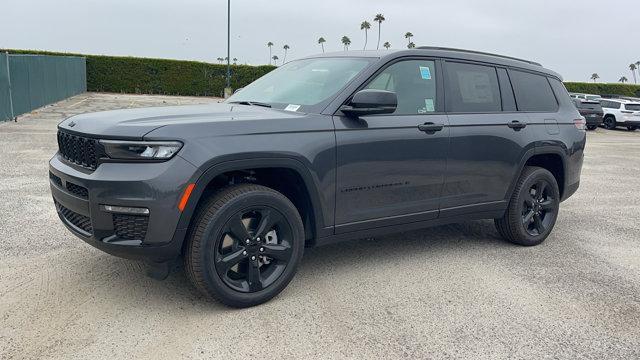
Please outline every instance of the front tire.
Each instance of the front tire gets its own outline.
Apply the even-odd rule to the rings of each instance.
[[[615,129],[616,125],[616,121],[614,117],[609,115],[610,116],[606,116],[603,121],[603,125],[606,129],[611,130]]]
[[[525,167],[517,183],[504,216],[494,221],[498,231],[504,239],[515,244],[526,246],[534,246],[543,242],[548,236],[554,227],[559,210],[560,197],[559,190],[555,177],[546,169],[538,167]]]
[[[296,207],[282,194],[274,190],[263,186],[250,184],[241,184],[228,187],[211,196],[198,213],[191,230],[185,255],[185,269],[190,280],[202,293],[231,307],[249,307],[266,302],[281,292],[289,283],[296,272],[304,251],[304,227]]]

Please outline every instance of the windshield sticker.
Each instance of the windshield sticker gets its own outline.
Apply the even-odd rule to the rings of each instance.
[[[432,76],[431,77],[431,72],[429,67],[419,66],[419,68],[422,79],[427,80],[431,80]]]
[[[429,98],[427,99],[425,99],[425,110],[428,112],[433,112],[435,111],[434,100],[435,99]]]
[[[292,111],[294,112],[298,110],[301,106],[302,105],[289,104],[288,106],[283,109],[286,111]]]

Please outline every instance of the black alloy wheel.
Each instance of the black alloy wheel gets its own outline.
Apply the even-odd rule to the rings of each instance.
[[[244,292],[257,292],[272,285],[283,273],[292,257],[292,247],[290,242],[292,235],[292,226],[278,210],[262,206],[249,208],[235,213],[226,223],[215,251],[214,258],[217,273],[227,286],[237,291]]]
[[[612,116],[608,116],[604,118],[603,123],[604,127],[609,130],[613,130],[616,126],[616,121],[614,117]]]
[[[293,278],[304,253],[305,235],[304,226],[297,208],[288,198],[276,190],[256,184],[237,184],[221,189],[212,195],[201,205],[191,227],[184,254],[187,275],[196,288],[208,297],[233,307],[247,307],[264,303],[279,294]]]
[[[551,186],[546,179],[540,179],[533,184],[525,195],[522,202],[522,223],[526,232],[532,236],[538,236],[545,233],[557,215],[555,203],[557,201],[550,192]]]

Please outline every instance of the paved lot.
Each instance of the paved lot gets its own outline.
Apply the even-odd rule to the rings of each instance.
[[[500,240],[490,221],[471,222],[368,240],[355,241],[307,251],[299,274],[279,297],[262,306],[236,311],[205,300],[189,285],[182,270],[175,272],[163,283],[145,277],[142,264],[105,255],[72,236],[58,221],[49,193],[46,162],[55,151],[55,126],[63,117],[82,112],[127,107],[212,102],[205,98],[89,94],[78,96],[20,118],[18,123],[0,124],[0,358],[227,358],[453,358],[640,358],[640,132],[598,130],[590,133],[580,192],[563,204],[556,228],[545,244],[535,248],[514,247]]]

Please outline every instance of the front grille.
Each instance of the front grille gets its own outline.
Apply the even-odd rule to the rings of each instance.
[[[73,163],[92,170],[96,170],[98,157],[97,154],[97,140],[89,138],[73,135],[59,130],[57,136],[58,140],[59,150],[63,158]]]
[[[62,182],[61,178],[50,172],[49,175],[50,179],[56,184],[61,187],[62,187]]]
[[[73,211],[68,209],[60,204],[56,202],[56,205],[59,211],[62,215],[67,221],[90,235],[94,232],[91,224],[91,220],[90,218],[77,213]]]
[[[125,240],[144,240],[146,235],[148,224],[148,216],[142,216],[118,214],[113,214],[113,223],[115,232],[118,238]]]
[[[69,191],[79,197],[87,199],[88,197],[88,190],[84,187],[68,182],[67,182],[66,186]]]

